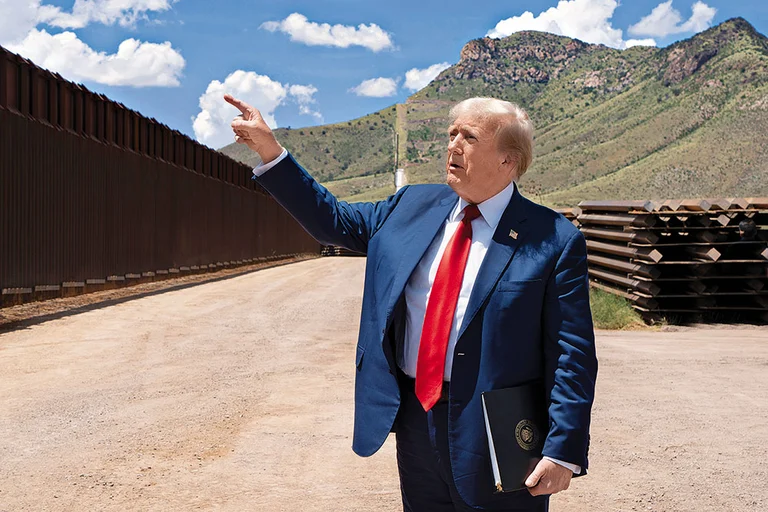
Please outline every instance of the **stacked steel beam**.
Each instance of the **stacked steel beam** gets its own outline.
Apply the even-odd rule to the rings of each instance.
[[[594,287],[623,296],[646,317],[692,317],[708,319],[735,319],[768,321],[768,198],[713,198],[709,199],[666,200],[662,202],[640,201],[584,201],[579,204],[581,211],[577,218],[587,242],[590,279]],[[741,239],[739,232],[739,222],[750,218],[757,227],[757,236],[752,240]]]
[[[321,256],[352,256],[354,257],[365,256],[365,254],[359,253],[342,247],[336,246],[323,246],[321,252]]]
[[[581,209],[577,207],[573,207],[571,208],[565,208],[557,209],[556,211],[564,216],[573,223],[577,227],[581,226],[578,220],[578,217],[581,213]]]

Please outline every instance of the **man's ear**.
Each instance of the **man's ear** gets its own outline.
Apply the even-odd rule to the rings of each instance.
[[[509,174],[512,179],[516,178],[518,162],[518,158],[514,155],[507,153],[501,163],[500,168],[505,173]]]

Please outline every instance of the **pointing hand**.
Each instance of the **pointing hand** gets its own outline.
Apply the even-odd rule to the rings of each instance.
[[[226,93],[224,96],[225,101],[236,107],[242,113],[232,120],[231,126],[235,134],[235,142],[245,144],[251,149],[259,154],[263,162],[267,163],[280,156],[283,150],[282,146],[278,143],[272,131],[266,123],[258,109]]]

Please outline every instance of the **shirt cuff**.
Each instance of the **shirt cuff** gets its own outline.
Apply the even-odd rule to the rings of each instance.
[[[581,474],[581,467],[577,465],[569,463],[556,459],[551,457],[545,456],[543,458],[551,461],[572,471],[576,475]]]
[[[266,164],[262,163],[256,166],[253,170],[254,176],[258,177],[262,175],[268,171],[273,167],[279,163],[288,155],[288,151],[284,148],[282,152],[278,157],[271,161]]]

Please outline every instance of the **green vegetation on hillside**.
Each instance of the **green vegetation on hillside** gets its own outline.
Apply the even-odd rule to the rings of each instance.
[[[289,150],[293,156],[312,172],[319,181],[328,182],[361,176],[368,176],[383,173],[391,174],[394,164],[395,107],[393,106],[362,118],[343,123],[298,129],[282,128],[275,129],[275,134],[281,144]],[[250,165],[258,164],[258,156],[243,145],[233,144],[222,149],[222,152]]]
[[[536,126],[534,162],[520,185],[529,196],[554,206],[571,206],[585,199],[633,199],[705,196],[768,196],[768,40],[739,17],[663,49],[638,47],[622,51],[545,33],[522,32],[500,40],[484,38],[471,41],[462,49],[461,60],[403,103],[350,122],[311,128],[277,130],[278,139],[321,181],[344,200],[378,200],[393,192],[394,132],[400,133],[401,167],[405,167],[410,183],[443,182],[448,109],[459,100],[473,96],[492,96],[517,102],[528,110]],[[253,165],[253,157],[233,144],[222,151]]]

